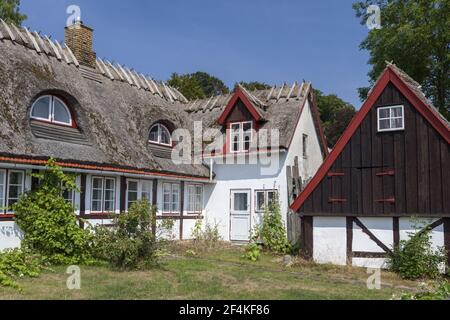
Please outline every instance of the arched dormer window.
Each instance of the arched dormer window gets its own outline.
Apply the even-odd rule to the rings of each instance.
[[[172,146],[172,140],[170,132],[166,126],[160,123],[157,123],[152,126],[150,130],[149,137],[149,142],[166,146]]]
[[[34,103],[31,109],[31,119],[62,125],[69,126],[73,126],[73,121],[71,113],[69,109],[65,103],[59,98],[55,96],[51,95],[46,95],[38,98]]]

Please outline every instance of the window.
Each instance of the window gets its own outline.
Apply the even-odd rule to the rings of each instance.
[[[75,194],[74,190],[65,190],[64,192],[63,190],[62,196],[64,199],[66,201],[72,204],[73,206],[75,203]]]
[[[180,184],[164,183],[163,186],[163,212],[166,213],[179,213],[180,211],[179,207],[180,197]]]
[[[71,114],[68,108],[62,100],[54,96],[47,95],[39,98],[35,101],[32,107],[31,112],[31,118],[34,119],[62,125],[72,126],[72,119]]]
[[[399,106],[393,106],[378,108],[378,132],[404,130],[405,126],[404,119],[404,109],[403,104]]]
[[[91,189],[92,193],[91,202],[91,212],[115,212],[115,178],[97,177],[92,177],[92,185]]]
[[[134,203],[140,200],[147,200],[150,202],[152,199],[152,181],[146,180],[127,180],[127,209],[131,208]]]
[[[203,186],[201,185],[187,185],[187,211],[190,213],[201,213],[203,209]]]
[[[10,207],[17,202],[24,191],[24,185],[25,175],[24,171],[10,170],[0,170],[0,213],[12,213]]]
[[[308,156],[308,135],[304,134],[303,133],[302,139],[303,155],[304,158],[307,158]]]
[[[251,146],[252,140],[252,136],[253,122],[238,122],[236,123],[231,123],[230,128],[230,152],[234,153],[241,152],[245,152],[249,151]]]
[[[278,195],[278,191],[276,190],[262,190],[260,191],[256,191],[256,200],[255,211],[258,212],[263,212],[266,208],[270,208],[270,207],[276,200]]]
[[[171,135],[168,129],[164,125],[160,124],[156,124],[154,125],[153,125],[150,131],[149,137],[149,141],[153,143],[169,146],[172,146],[172,142]]]

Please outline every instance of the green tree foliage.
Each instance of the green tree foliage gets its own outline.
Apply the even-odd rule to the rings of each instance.
[[[168,82],[169,85],[177,88],[186,98],[191,99],[202,99],[208,97],[229,93],[229,88],[219,79],[204,72],[198,72],[190,74],[179,75],[174,72]]]
[[[257,82],[258,81],[253,81],[251,82],[240,82],[235,84],[234,88],[236,89],[238,85],[240,85],[250,91],[261,90],[271,89],[271,86],[265,83]]]
[[[27,17],[27,16],[20,13],[19,10],[20,4],[20,0],[0,0],[0,18],[7,22],[8,23],[13,23],[17,25],[21,25],[21,24]]]
[[[41,255],[51,264],[83,264],[91,262],[90,249],[90,233],[80,228],[72,204],[67,202],[62,195],[65,190],[76,190],[76,185],[74,181],[74,177],[63,173],[60,167],[56,163],[52,158],[47,165],[47,169],[44,174],[35,174],[32,176],[40,179],[40,185],[36,190],[23,194],[17,203],[12,208],[16,215],[16,221],[18,225],[24,233],[24,238],[22,242],[22,248]]]
[[[0,252],[0,286],[11,287],[19,289],[19,284],[15,281],[20,278],[27,277],[35,278],[39,276],[43,267],[42,257],[20,249],[13,249]]]
[[[322,123],[325,135],[326,135],[329,146],[332,148],[338,140],[346,128],[356,112],[354,107],[350,104],[345,102],[336,95],[325,95],[319,90],[315,90],[315,93]]]
[[[425,93],[446,117],[450,119],[450,38],[450,0],[363,0],[353,4],[357,17],[361,18],[361,23],[365,26],[367,19],[367,6],[372,5],[378,5],[381,9],[381,29],[374,29],[370,31],[366,39],[361,43],[360,48],[369,51],[372,69],[369,73],[371,84],[373,84],[386,66],[385,61],[392,61],[405,71],[413,78],[422,85]],[[364,100],[368,90],[363,88],[360,91]]]

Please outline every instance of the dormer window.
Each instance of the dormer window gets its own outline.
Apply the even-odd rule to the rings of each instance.
[[[34,103],[31,109],[31,119],[57,124],[59,125],[72,126],[73,122],[70,110],[62,100],[55,96],[51,95],[46,95],[37,99]]]
[[[230,152],[232,153],[245,152],[249,151],[252,141],[252,136],[253,122],[250,121],[246,122],[235,122],[230,124]]]
[[[167,128],[167,127],[162,124],[159,123],[154,125],[151,127],[149,137],[149,142],[166,146],[172,146],[172,141],[170,132]]]

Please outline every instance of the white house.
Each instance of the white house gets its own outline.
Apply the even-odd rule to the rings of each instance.
[[[231,95],[213,97],[204,101],[188,101],[178,90],[124,66],[97,58],[92,46],[92,30],[79,22],[66,28],[65,44],[61,44],[22,28],[0,22],[0,249],[20,246],[21,232],[15,223],[11,205],[15,203],[23,192],[30,190],[38,184],[29,174],[45,170],[46,161],[52,156],[65,171],[77,174],[76,182],[81,192],[64,193],[65,198],[74,204],[77,215],[92,224],[110,224],[114,214],[126,212],[132,203],[140,199],[147,199],[158,208],[157,219],[173,219],[175,223],[172,236],[178,239],[189,239],[195,222],[200,219],[212,223],[217,222],[224,240],[249,241],[250,230],[257,222],[263,206],[267,204],[276,192],[279,196],[285,221],[290,203],[300,191],[302,183],[313,176],[327,153],[311,84],[305,83],[252,92],[239,88]],[[172,159],[173,151],[178,145],[172,134],[179,129],[186,129],[195,135],[195,123],[201,120],[203,130],[215,128],[222,131],[226,137],[221,151],[205,158],[199,163],[178,164]],[[261,129],[267,129],[270,135],[279,136],[279,145],[273,146],[252,145]],[[248,161],[256,159],[256,164],[220,164],[222,159],[230,156]],[[267,170],[263,155],[269,148],[271,159],[280,158]]]

